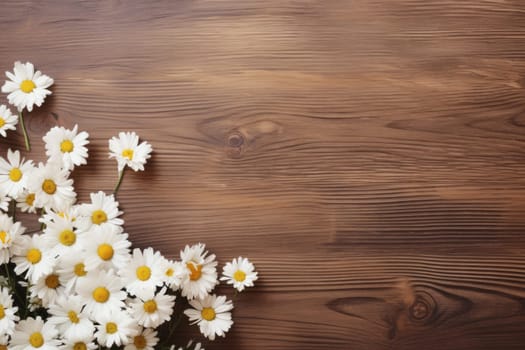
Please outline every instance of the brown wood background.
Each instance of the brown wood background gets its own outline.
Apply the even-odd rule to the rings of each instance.
[[[236,299],[235,326],[226,340],[206,345],[206,349],[525,349],[525,2],[518,0],[323,0],[34,1],[2,1],[0,9],[0,71],[11,70],[14,60],[29,60],[55,79],[54,95],[28,119],[35,150],[33,158],[43,158],[41,136],[54,124],[71,127],[76,123],[91,134],[90,164],[74,173],[81,199],[99,189],[110,191],[116,180],[116,162],[107,160],[107,139],[121,130],[135,130],[154,145],[155,154],[145,173],[127,175],[119,196],[132,239],[140,248],[150,245],[173,257],[185,243],[206,242],[223,262],[241,254],[253,259],[262,276],[257,288]],[[10,133],[7,142],[22,147],[21,135]]]

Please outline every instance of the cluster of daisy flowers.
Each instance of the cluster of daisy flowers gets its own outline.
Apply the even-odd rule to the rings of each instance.
[[[254,266],[248,259],[240,257],[224,265],[220,276],[215,255],[208,252],[204,244],[187,245],[180,253],[179,259],[169,259],[152,248],[134,249],[123,226],[124,222],[116,195],[126,168],[141,172],[152,154],[152,147],[133,132],[123,132],[109,140],[109,157],[116,159],[119,176],[115,192],[108,194],[101,191],[91,194],[89,203],[77,203],[71,175],[75,167],[87,164],[89,135],[76,126],[71,129],[55,126],[43,138],[48,161],[38,164],[24,158],[18,150],[8,150],[5,158],[0,156],[0,315],[0,349],[27,350],[47,350],[58,349],[89,350],[104,348],[132,350],[175,349],[170,343],[172,332],[183,318],[198,326],[201,333],[210,340],[225,336],[233,324],[232,315],[233,303],[224,296],[214,294],[215,287],[222,281],[234,286],[236,293],[253,286],[257,278]],[[33,69],[33,64],[16,62],[13,73],[7,72],[8,81],[2,86],[2,92],[9,93],[8,100],[19,112],[18,117],[6,106],[0,105],[0,135],[5,136],[7,130],[15,130],[24,110],[31,111],[34,105],[41,106],[54,80]],[[22,222],[16,220],[17,212],[34,213],[42,227],[37,232],[28,232]],[[191,342],[181,349],[202,350],[201,344]]]

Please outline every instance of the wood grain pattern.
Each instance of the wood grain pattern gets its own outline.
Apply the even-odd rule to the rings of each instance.
[[[184,244],[202,241],[224,261],[243,253],[255,262],[262,276],[257,288],[236,299],[235,326],[227,339],[206,345],[206,349],[525,349],[525,3],[520,0],[323,0],[276,0],[254,1],[211,0],[145,1],[3,1],[0,16],[0,71],[11,69],[14,60],[29,60],[56,80],[53,97],[30,116],[29,127],[35,148],[32,157],[43,158],[41,136],[53,125],[78,125],[91,133],[90,163],[73,174],[82,200],[97,189],[110,190],[116,181],[116,165],[107,159],[107,139],[120,130],[135,130],[154,145],[155,154],[145,173],[127,175],[119,195],[129,233],[140,248],[150,245],[173,257]],[[22,136],[11,134],[1,147],[22,146]]]

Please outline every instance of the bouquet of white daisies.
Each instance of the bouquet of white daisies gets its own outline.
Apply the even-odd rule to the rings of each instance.
[[[238,293],[253,285],[257,277],[253,264],[247,259],[240,257],[226,264],[219,279],[215,255],[208,253],[203,243],[187,246],[180,252],[180,260],[170,260],[152,248],[132,249],[116,196],[126,168],[141,172],[152,154],[152,147],[133,132],[123,132],[109,140],[109,158],[116,158],[119,176],[115,190],[111,195],[101,191],[91,194],[89,203],[77,203],[71,173],[75,167],[87,164],[89,135],[76,126],[72,129],[55,126],[43,137],[48,161],[37,164],[22,157],[18,150],[7,150],[6,158],[0,157],[0,272],[0,349],[27,350],[65,349],[80,350],[108,348],[130,350],[175,349],[171,343],[174,330],[183,319],[198,325],[201,333],[211,340],[228,332],[233,323],[231,315],[233,303],[225,297],[212,294],[220,279],[232,285]],[[41,106],[54,80],[35,69],[32,64],[16,62],[12,73],[5,72],[9,80],[1,87],[11,105],[17,108],[18,116],[5,105],[0,105],[0,135],[5,137],[8,130],[15,130],[19,121],[28,152],[30,145],[23,119],[24,111],[31,112],[34,105]],[[38,214],[41,229],[35,232],[28,232],[16,216],[18,212]],[[202,349],[200,343],[191,342],[181,349]]]

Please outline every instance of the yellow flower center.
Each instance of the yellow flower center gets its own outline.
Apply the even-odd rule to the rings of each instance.
[[[93,294],[93,298],[96,302],[103,303],[104,303],[109,300],[110,294],[109,290],[104,287],[98,287],[94,289]]]
[[[75,323],[79,323],[79,319],[77,313],[75,311],[71,310],[68,313],[68,317],[71,322],[77,324]]]
[[[194,262],[188,262],[186,265],[187,267],[190,271],[190,279],[191,281],[195,281],[200,279],[202,275],[202,265],[193,263]]]
[[[4,318],[5,317],[5,313],[4,306],[0,304],[0,320]]]
[[[2,117],[0,117],[0,128],[4,126],[5,124],[6,123],[4,118]]]
[[[81,277],[85,276],[87,273],[85,270],[85,265],[82,263],[77,263],[74,267],[74,272],[76,276]]]
[[[58,276],[54,274],[53,274],[46,277],[45,282],[46,286],[51,289],[56,289],[60,284]]]
[[[147,342],[144,336],[142,335],[137,335],[139,336],[135,336],[134,339],[133,343],[137,349],[143,349],[146,347],[147,343]]]
[[[136,275],[139,280],[144,281],[150,280],[149,279],[151,275],[151,269],[147,266],[141,266],[136,269]]]
[[[26,196],[25,201],[25,203],[29,206],[33,206],[34,201],[35,199],[35,195],[34,193],[30,193]]]
[[[201,315],[203,319],[208,321],[212,321],[215,319],[216,315],[216,314],[213,308],[207,307],[206,307],[202,309],[201,314]]]
[[[234,280],[238,282],[242,282],[244,281],[246,277],[246,273],[240,270],[237,270],[233,275]]]
[[[114,254],[114,251],[112,246],[106,243],[100,244],[97,250],[97,253],[102,260],[106,261],[111,260]]]
[[[29,342],[33,347],[38,348],[44,345],[44,339],[41,333],[39,332],[35,332],[31,334],[29,338]]]
[[[131,149],[124,149],[122,152],[122,157],[126,158],[130,160],[132,160],[134,153],[135,152]]]
[[[0,231],[0,240],[3,244],[10,243],[10,235],[5,231]]]
[[[13,167],[9,172],[9,177],[11,181],[16,182],[20,181],[20,178],[21,180],[23,174],[19,168]]]
[[[20,89],[25,93],[31,93],[36,87],[35,83],[31,80],[23,80],[20,85]]]
[[[106,325],[106,332],[109,334],[113,334],[117,332],[118,331],[118,327],[116,323],[112,322],[108,322]]]
[[[150,314],[155,312],[157,309],[157,305],[155,301],[153,300],[149,300],[145,302],[143,306],[145,312],[150,313]]]
[[[72,230],[66,229],[59,234],[59,239],[60,243],[66,246],[70,246],[74,244],[76,241],[76,235]]]
[[[98,225],[107,221],[107,217],[106,213],[102,210],[94,210],[91,217],[93,223]]]
[[[42,190],[47,193],[47,194],[52,195],[56,192],[56,184],[53,180],[49,179],[47,179],[43,181],[42,186]]]
[[[174,272],[175,271],[171,268],[168,268],[165,273],[166,276],[171,277],[173,276]]]
[[[74,344],[73,349],[74,350],[87,350],[87,347],[85,343],[83,342],[78,342]]]
[[[29,262],[33,264],[38,264],[36,263],[40,262],[42,255],[40,250],[35,248],[32,248],[27,251],[26,258]]]
[[[65,140],[63,140],[60,144],[60,149],[62,153],[69,153],[73,151],[74,147],[74,145],[72,141],[67,139]]]

